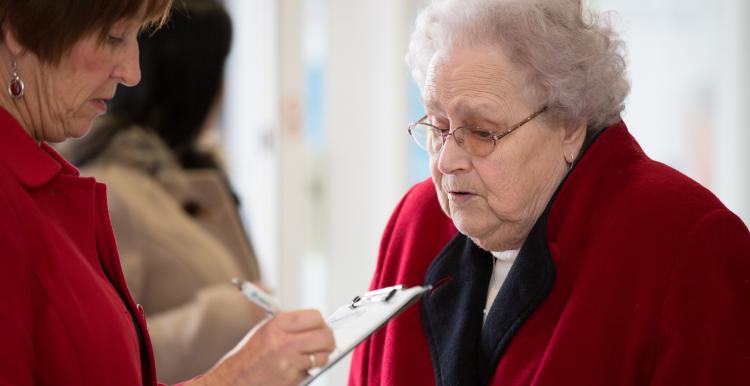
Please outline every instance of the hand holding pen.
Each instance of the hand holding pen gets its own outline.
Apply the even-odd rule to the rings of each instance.
[[[221,379],[229,384],[246,385],[297,385],[306,377],[309,369],[322,366],[328,362],[329,356],[335,345],[332,332],[318,310],[306,310],[282,312],[273,298],[252,283],[235,281],[235,284],[246,298],[267,311],[273,317],[255,327],[251,332],[204,377],[212,380]]]
[[[275,315],[281,311],[277,301],[265,291],[258,286],[248,281],[242,281],[237,278],[233,278],[231,283],[239,289],[243,296],[264,310],[270,315]]]

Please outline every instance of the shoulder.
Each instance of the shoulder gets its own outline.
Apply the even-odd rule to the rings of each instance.
[[[4,193],[7,192],[14,193],[20,189],[23,189],[19,180],[18,179],[3,162],[0,162],[0,187]]]
[[[435,187],[431,179],[427,179],[416,184],[411,187],[404,196],[398,206],[398,211],[409,215],[414,214],[420,217],[425,216],[444,215],[439,204]]]
[[[646,227],[694,223],[709,212],[726,208],[714,194],[694,180],[671,167],[648,157],[643,151],[635,139],[627,131],[623,123],[607,129],[591,146],[569,177],[569,188],[564,186],[561,192],[562,201],[569,204],[575,204],[587,211],[597,213],[621,220],[632,221]]]
[[[379,257],[371,288],[377,288],[398,283],[409,285],[416,285],[421,284],[425,271],[436,255],[455,235],[457,231],[449,217],[441,210],[432,180],[428,179],[415,185],[404,195],[392,214],[382,236],[379,252]]]
[[[34,233],[33,216],[27,215],[28,203],[32,203],[31,199],[25,189],[13,174],[7,168],[4,164],[0,163],[0,212],[0,257],[4,273],[10,273],[21,265],[29,265],[30,247],[39,244],[34,242]]]
[[[679,247],[701,220],[715,212],[732,214],[716,196],[697,182],[669,166],[651,159],[645,154],[623,126],[610,128],[600,136],[585,154],[563,184],[551,209],[549,219],[549,229],[555,234],[568,226],[596,237],[601,237],[610,240],[628,239],[635,240],[665,252]]]
[[[636,163],[622,174],[619,189],[622,194],[622,205],[621,210],[634,214],[676,222],[695,222],[713,211],[728,211],[724,205],[715,195],[702,185],[685,175],[669,166],[653,160],[646,158]]]
[[[431,180],[427,179],[414,185],[403,197],[392,214],[383,236],[383,247],[391,242],[399,243],[408,240],[415,240],[425,244],[430,244],[428,240],[432,240],[441,246],[456,234],[456,230],[451,220],[442,210],[439,203],[435,187]]]
[[[12,225],[12,223],[23,220],[24,216],[20,216],[25,201],[30,199],[29,194],[25,189],[21,183],[16,177],[4,164],[0,162],[0,192],[3,192],[0,195],[0,223],[4,225]]]
[[[403,197],[392,214],[389,228],[402,229],[407,228],[411,229],[416,228],[446,229],[450,231],[454,230],[451,220],[445,215],[440,206],[434,184],[431,179],[427,179],[412,186]]]

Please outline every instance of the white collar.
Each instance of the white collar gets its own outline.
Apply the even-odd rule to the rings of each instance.
[[[516,250],[496,251],[491,251],[491,254],[497,259],[504,262],[510,261],[514,260],[517,256],[520,250],[521,249],[514,249]]]

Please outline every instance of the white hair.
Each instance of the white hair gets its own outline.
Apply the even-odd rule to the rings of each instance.
[[[436,51],[455,45],[471,46],[486,45],[498,47],[521,70],[524,88],[523,95],[529,104],[549,106],[547,118],[565,125],[585,122],[590,131],[596,131],[616,122],[624,108],[624,101],[631,89],[627,79],[624,44],[605,17],[584,10],[580,0],[430,0],[418,16],[406,59],[416,83],[423,88],[427,68]]]

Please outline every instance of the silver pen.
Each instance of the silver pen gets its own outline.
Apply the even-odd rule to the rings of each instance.
[[[270,315],[275,315],[280,312],[280,308],[274,298],[257,286],[248,281],[244,281],[237,278],[233,278],[231,283],[237,287],[245,298],[254,303],[266,311]]]

